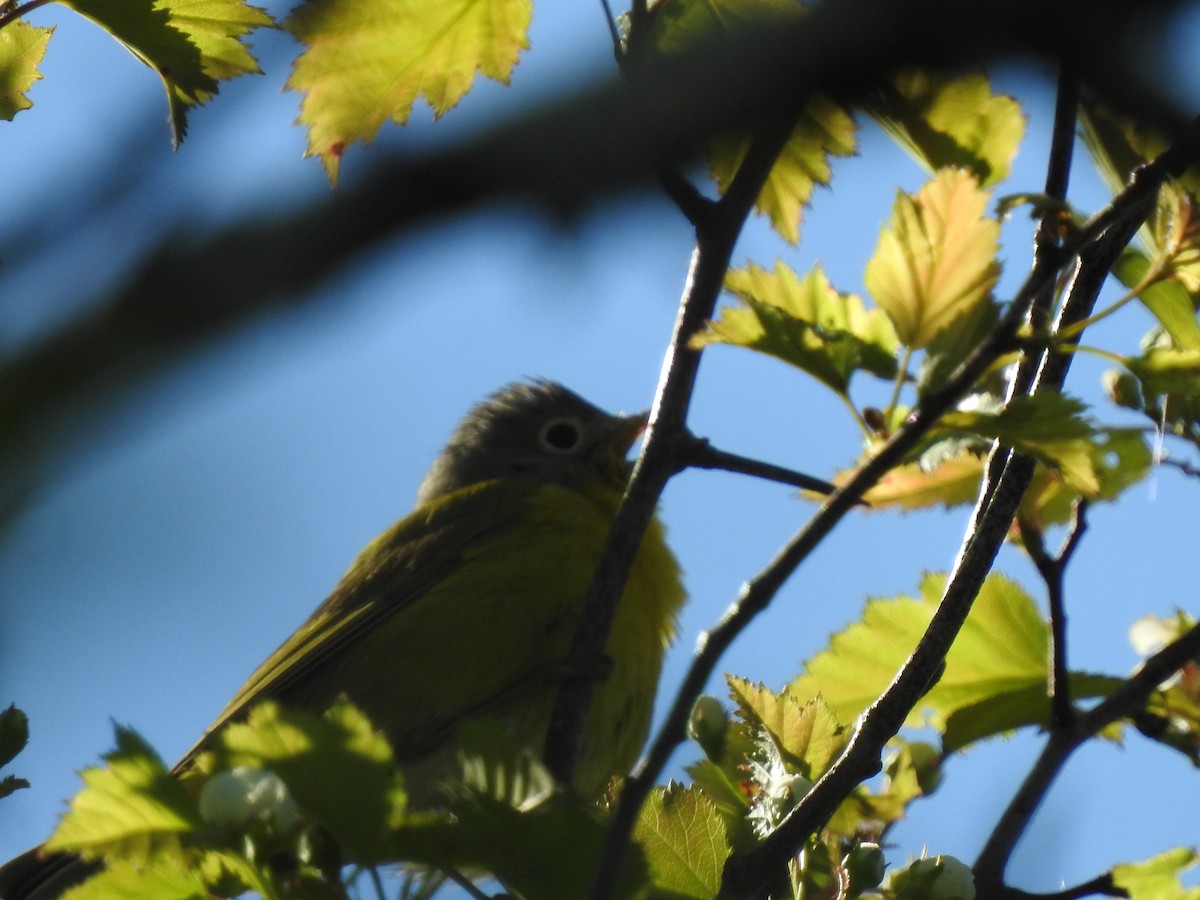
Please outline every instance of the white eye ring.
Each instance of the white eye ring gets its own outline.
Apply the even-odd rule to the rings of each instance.
[[[538,438],[539,445],[545,450],[558,454],[568,454],[577,450],[582,443],[583,429],[581,422],[577,419],[569,417],[559,417],[546,422],[539,431]]]

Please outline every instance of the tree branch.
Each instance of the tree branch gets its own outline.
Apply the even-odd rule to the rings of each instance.
[[[806,490],[828,495],[837,491],[837,486],[810,475],[761,461],[720,450],[711,446],[707,441],[690,436],[681,455],[686,466],[692,468],[725,470],[794,486]]]
[[[730,856],[725,867],[721,896],[738,897],[757,896],[770,872],[777,871],[832,814],[852,788],[880,770],[883,746],[896,734],[924,691],[958,633],[1012,523],[1035,466],[1030,458],[1015,454],[996,455],[986,471],[976,509],[942,599],[922,639],[892,683],[864,715],[842,755],[776,829],[751,852]],[[1040,254],[1026,283],[987,341],[1011,342],[1016,325],[1069,258],[1078,253],[1082,258],[1070,293],[1056,322],[1056,332],[1087,318],[1100,284],[1090,276],[1094,267],[1107,269],[1152,210],[1158,187],[1168,172],[1163,164],[1144,167],[1122,193],[1078,235],[1066,238],[1058,252]],[[1069,354],[1045,351],[1032,390],[1058,390],[1069,366]],[[933,397],[928,397],[884,450],[919,420],[933,422],[946,408],[926,407]],[[833,495],[813,522],[844,511],[841,492]],[[842,491],[859,488],[857,475]],[[970,384],[953,380],[955,390],[965,390]],[[977,361],[981,346],[968,362]]]

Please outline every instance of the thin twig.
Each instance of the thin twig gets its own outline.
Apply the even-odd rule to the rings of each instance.
[[[1087,500],[1082,498],[1075,502],[1071,527],[1057,555],[1052,557],[1046,551],[1041,531],[1036,525],[1019,518],[1020,535],[1026,550],[1046,585],[1050,617],[1051,645],[1051,662],[1050,691],[1053,723],[1055,727],[1066,727],[1072,722],[1075,712],[1071,697],[1067,656],[1067,618],[1064,595],[1064,576],[1066,567],[1087,528],[1086,518]]]
[[[617,21],[610,4],[608,0],[600,0],[601,7],[609,30],[615,57],[619,62],[623,56],[622,39],[616,23]]]
[[[818,478],[780,466],[713,448],[707,440],[690,438],[683,456],[687,466],[693,468],[725,470],[794,486],[806,490],[828,495],[837,491],[837,486]]]

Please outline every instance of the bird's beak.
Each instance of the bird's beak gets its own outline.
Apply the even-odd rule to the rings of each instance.
[[[618,416],[613,432],[610,445],[615,455],[621,458],[625,458],[633,445],[646,429],[649,418],[649,410],[635,414]]]

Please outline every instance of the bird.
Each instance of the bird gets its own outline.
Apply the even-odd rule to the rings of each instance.
[[[436,807],[441,783],[454,778],[454,734],[465,719],[496,721],[539,756],[590,581],[633,467],[627,454],[646,426],[647,414],[610,415],[554,381],[534,380],[508,384],[477,404],[462,419],[420,483],[414,510],[362,549],[325,601],[257,668],[173,771],[182,776],[225,725],[243,719],[254,704],[263,699],[318,713],[343,696],[359,707],[387,738],[405,775],[411,803]],[[649,731],[654,694],[685,596],[681,571],[656,514],[644,536],[618,606],[606,650],[605,675],[595,689],[572,786],[583,797],[600,798],[612,778],[632,768]],[[0,900],[49,900],[94,871],[97,864],[35,848],[0,867]]]

